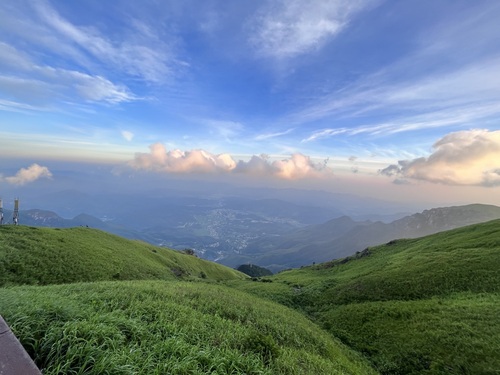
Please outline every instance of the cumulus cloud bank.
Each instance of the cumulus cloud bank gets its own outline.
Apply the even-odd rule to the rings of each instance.
[[[436,142],[433,146],[434,151],[429,157],[410,160],[400,160],[397,165],[390,165],[379,172],[388,176],[394,176],[398,178],[407,178],[451,185],[469,185],[492,186],[500,185],[500,131],[476,130],[452,132]]]
[[[249,161],[236,161],[228,154],[220,154],[216,155],[201,149],[188,151],[174,150],[168,151],[163,144],[157,143],[150,146],[150,153],[137,153],[134,159],[129,164],[133,169],[170,173],[239,173],[263,176],[272,176],[284,179],[298,179],[310,177],[318,177],[331,174],[332,170],[326,166],[326,163],[314,163],[309,156],[298,153],[293,154],[289,159],[270,161],[267,155],[253,155]]]
[[[41,178],[51,178],[52,174],[47,167],[41,166],[35,163],[27,168],[22,168],[17,172],[15,176],[7,177],[4,178],[8,183],[16,185],[23,185],[32,182]]]

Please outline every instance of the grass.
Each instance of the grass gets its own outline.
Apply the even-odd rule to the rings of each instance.
[[[266,279],[273,282],[262,283],[250,282],[231,282],[234,287],[300,310],[332,334],[367,357],[378,371],[385,374],[495,374],[500,367],[500,271],[500,219],[489,222],[437,234],[418,239],[392,241],[386,245],[374,247],[348,258],[296,270],[286,271]]]
[[[21,227],[0,227],[0,312],[45,374],[363,374],[497,374],[500,365],[500,219],[417,239],[404,239],[368,249],[350,257],[252,280],[233,270],[177,252],[123,239],[86,228],[63,230]],[[43,286],[17,286],[29,284],[66,284]]]
[[[65,229],[17,226],[6,226],[0,226],[0,286],[27,284],[45,285],[86,281],[148,279],[160,279],[167,280],[197,278],[212,280],[226,280],[247,278],[242,273],[215,263],[205,261],[193,256],[169,249],[157,247],[138,241],[132,241],[94,229],[80,227]]]
[[[399,301],[371,302],[344,305],[323,313],[320,319],[325,327],[334,335],[353,348],[370,358],[377,369],[383,374],[497,374],[500,366],[500,294],[484,294],[462,293],[443,298],[435,298],[413,301]]]
[[[0,289],[0,311],[25,348],[45,374],[287,374],[370,374],[375,373],[361,357],[320,329],[299,313],[274,303],[220,285],[198,282],[132,281],[81,283],[67,285],[10,287]]]

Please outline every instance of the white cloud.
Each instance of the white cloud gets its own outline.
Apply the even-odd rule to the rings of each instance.
[[[33,182],[41,178],[52,178],[52,174],[47,167],[41,166],[35,163],[27,168],[23,168],[18,171],[15,176],[9,177],[4,178],[8,183],[16,185],[23,185],[27,183]]]
[[[134,137],[134,133],[131,132],[126,130],[122,130],[124,131],[121,131],[121,134],[124,139],[130,142],[131,141],[132,141]]]
[[[344,29],[355,14],[369,5],[372,1],[352,0],[324,1],[320,0],[305,1],[299,0],[281,0],[274,2],[270,2],[261,10],[253,21],[252,34],[250,38],[251,44],[263,55],[278,58],[286,58],[302,54],[321,47],[330,39],[334,37]]]
[[[220,154],[216,155],[203,150],[182,151],[178,150],[168,151],[160,142],[150,146],[150,153],[137,153],[134,160],[128,163],[133,169],[169,173],[238,173],[262,176],[272,176],[283,179],[291,179],[314,178],[331,175],[333,171],[323,163],[314,163],[310,157],[297,153],[286,159],[270,161],[268,156],[264,155],[259,156],[253,155],[249,161],[236,161],[228,154]]]
[[[379,172],[385,175],[452,185],[472,185],[489,186],[500,185],[500,131],[475,130],[450,133],[436,142],[433,146],[434,150],[430,157],[399,161],[398,165],[390,165]]]

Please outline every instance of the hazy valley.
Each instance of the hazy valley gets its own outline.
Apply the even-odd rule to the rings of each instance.
[[[231,197],[209,196],[200,199],[198,190],[190,192],[151,193],[140,198],[130,195],[94,195],[68,191],[28,199],[21,206],[32,205],[32,209],[20,211],[22,224],[53,227],[87,226],[100,229],[131,239],[139,239],[155,245],[178,249],[193,249],[199,257],[234,267],[247,263],[263,266],[275,272],[351,255],[366,248],[399,238],[413,238],[463,226],[500,218],[500,208],[492,205],[471,205],[435,208],[416,213],[402,212],[403,207],[392,206],[376,200],[363,200],[355,196],[337,195],[321,192],[263,189],[255,191],[250,190]],[[11,211],[5,210],[6,220],[11,216]]]

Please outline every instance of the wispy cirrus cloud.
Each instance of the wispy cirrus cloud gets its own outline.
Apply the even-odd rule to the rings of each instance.
[[[173,67],[185,67],[184,63],[176,59],[168,42],[161,38],[147,25],[131,16],[129,22],[120,23],[122,29],[111,38],[102,28],[103,24],[98,23],[88,24],[81,22],[77,24],[61,15],[52,4],[46,1],[26,2],[22,0],[18,3],[0,3],[0,17],[3,21],[0,25],[0,65],[3,74],[0,78],[0,97],[6,103],[13,103],[13,106],[2,105],[6,110],[17,111],[20,104],[34,108],[43,107],[48,103],[60,102],[75,103],[82,101],[117,104],[136,100],[140,97],[131,91],[129,82],[144,81],[149,84],[161,84],[171,79]]]
[[[500,101],[490,103],[466,105],[462,107],[451,108],[447,108],[436,111],[432,111],[419,115],[402,117],[389,122],[375,123],[370,125],[322,129],[312,132],[308,137],[301,140],[304,143],[332,137],[339,135],[355,136],[360,134],[369,136],[388,135],[413,131],[447,127],[455,125],[468,124],[473,124],[475,121],[493,116],[500,113]]]
[[[257,135],[254,139],[257,141],[260,141],[274,138],[289,134],[295,130],[293,129],[287,129],[287,130],[279,132],[269,133],[265,133]]]
[[[143,79],[150,82],[163,82],[172,75],[172,66],[179,64],[172,52],[172,48],[156,35],[152,29],[138,20],[132,20],[130,29],[123,33],[123,37],[117,40],[113,40],[95,26],[78,26],[61,16],[49,3],[41,1],[32,3],[37,16],[46,27],[45,32],[53,35],[60,43],[77,46],[80,51],[103,63],[112,65],[114,69],[119,69],[123,72]]]
[[[209,127],[211,131],[215,133],[226,141],[231,142],[233,138],[237,137],[241,134],[245,127],[241,122],[228,120],[208,119],[203,119],[198,121],[202,122],[201,123]]]
[[[302,140],[309,141],[345,134],[394,134],[398,132],[450,126],[478,122],[500,114],[500,77],[497,73],[500,69],[500,50],[497,46],[495,29],[500,9],[498,5],[479,4],[466,12],[454,14],[436,26],[426,29],[415,42],[414,50],[388,65],[332,90],[328,94],[316,97],[297,111],[286,117],[286,122],[298,125],[333,118],[337,124],[349,119],[351,125],[318,129]],[[443,60],[447,61],[446,65],[442,64]]]
[[[95,102],[105,102],[113,104],[130,101],[138,99],[126,86],[114,83],[101,76],[88,74],[73,70],[39,65],[35,63],[25,54],[5,43],[0,43],[0,58],[0,64],[12,71],[15,67],[18,70],[8,75],[0,75],[0,93],[9,98],[28,104],[36,104],[47,103],[57,99],[78,97],[84,100]],[[27,74],[30,78],[24,78]]]
[[[500,185],[500,131],[475,130],[450,133],[434,144],[432,154],[427,157],[418,158],[409,160],[402,160],[395,164],[390,165],[380,171],[381,174],[392,177],[396,177],[397,182],[406,179],[420,180],[451,185],[463,185],[496,186]]]
[[[317,0],[306,2],[298,0],[281,0],[269,2],[259,11],[252,21],[250,42],[261,56],[276,58],[288,58],[307,53],[321,47],[344,29],[358,12],[371,5],[374,1],[362,0],[355,0],[325,1]]]
[[[323,163],[316,163],[308,156],[298,153],[293,154],[288,158],[271,161],[267,155],[254,155],[247,161],[240,160],[236,162],[230,154],[213,154],[202,149],[188,151],[174,150],[167,150],[164,145],[157,143],[150,146],[150,153],[136,153],[134,160],[129,162],[129,166],[137,170],[144,170],[162,173],[204,173],[245,174],[264,177],[268,176],[283,179],[319,178],[332,175],[332,170]]]

